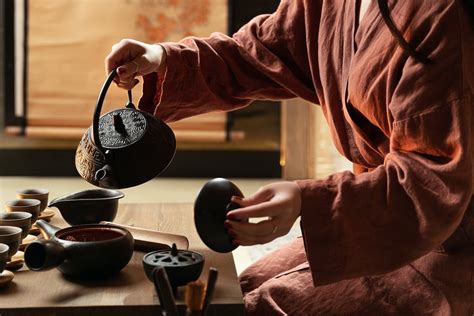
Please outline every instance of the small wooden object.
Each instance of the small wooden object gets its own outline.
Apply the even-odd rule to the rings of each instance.
[[[33,224],[30,230],[29,234],[32,235],[39,235],[41,233],[40,229],[35,225],[37,224]]]
[[[22,244],[20,246],[20,250],[24,250],[29,244],[38,239],[39,238],[33,235],[29,234],[26,238],[22,240]]]
[[[10,283],[13,279],[14,277],[14,273],[10,271],[6,270],[5,270],[1,273],[0,274],[0,287],[3,287]]]
[[[50,221],[52,217],[56,216],[54,215],[56,214],[54,210],[47,208],[42,212],[41,212],[38,218],[46,221]]]
[[[202,312],[205,290],[205,286],[203,282],[199,280],[188,283],[186,286],[185,296],[185,300],[187,307],[186,316],[196,316],[201,315],[201,310]]]
[[[24,261],[24,252],[22,251],[18,251],[18,252],[14,254],[9,262],[7,262],[6,269],[10,270],[15,271],[23,267]]]
[[[202,315],[206,315],[209,306],[213,296],[218,275],[218,271],[217,268],[211,267],[210,267],[208,277],[203,305],[202,311]]]
[[[161,306],[164,313],[163,314],[167,316],[178,316],[178,312],[174,297],[165,269],[163,267],[159,267],[154,269],[153,274],[155,288],[160,301]]]
[[[165,233],[153,230],[139,228],[132,226],[125,225],[103,221],[99,224],[113,225],[121,227],[127,229],[132,235],[134,237],[135,247],[136,250],[147,251],[152,251],[162,249],[169,249],[174,242],[178,249],[187,250],[189,247],[189,241],[185,236],[173,234]]]

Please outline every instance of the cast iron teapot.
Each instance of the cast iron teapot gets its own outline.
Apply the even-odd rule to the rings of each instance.
[[[124,108],[111,111],[100,117],[103,102],[107,91],[116,74],[116,70],[112,70],[105,82],[98,97],[93,119],[93,124],[84,134],[76,152],[75,162],[77,171],[87,181],[102,188],[117,189],[135,186],[146,182],[161,173],[169,164],[174,156],[176,148],[176,140],[173,132],[169,126],[157,118],[145,112],[136,109],[132,102],[131,91],[128,91],[129,101]]]

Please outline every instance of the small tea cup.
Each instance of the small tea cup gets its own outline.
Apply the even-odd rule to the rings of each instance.
[[[0,226],[0,243],[6,244],[9,248],[7,261],[8,260],[9,261],[14,254],[18,251],[21,241],[21,232],[22,232],[21,228],[16,227],[12,226]]]
[[[9,212],[26,212],[31,214],[32,216],[31,223],[34,224],[37,220],[39,216],[40,212],[40,201],[35,199],[20,199],[16,200],[8,201],[5,206],[8,213]]]
[[[8,261],[9,247],[7,244],[1,243],[0,244],[0,274],[2,273],[5,268]]]
[[[35,199],[40,201],[40,213],[46,208],[48,204],[48,200],[49,192],[47,189],[25,189],[21,190],[17,190],[16,195],[17,199]]]
[[[21,239],[24,239],[28,234],[31,228],[32,224],[31,222],[32,218],[32,214],[27,212],[23,212],[19,211],[20,212],[0,212],[0,226],[13,226],[18,227],[22,229]]]

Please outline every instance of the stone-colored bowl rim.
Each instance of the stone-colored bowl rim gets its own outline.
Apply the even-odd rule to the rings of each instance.
[[[25,208],[35,206],[39,206],[41,203],[41,201],[37,199],[15,199],[13,200],[7,201],[6,204],[7,207],[21,208]]]
[[[28,212],[17,211],[15,212],[0,212],[0,223],[7,224],[13,224],[11,225],[1,225],[4,226],[11,226],[22,225],[30,223],[31,225],[31,221],[33,216],[32,214]],[[8,218],[9,217],[18,217],[16,218]],[[3,216],[7,218],[1,218],[3,217]]]
[[[0,226],[0,242],[10,242],[19,241],[20,235],[21,237],[22,230],[21,228],[13,226]]]
[[[27,196],[31,197],[35,196],[36,197],[43,196],[47,197],[49,194],[49,190],[41,188],[29,188],[27,189],[18,190],[15,192],[19,195]]]

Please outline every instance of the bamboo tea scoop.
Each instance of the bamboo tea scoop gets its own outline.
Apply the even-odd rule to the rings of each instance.
[[[118,226],[127,229],[131,233],[134,238],[135,242],[135,249],[138,250],[147,252],[162,249],[166,249],[171,248],[171,246],[174,242],[176,244],[178,249],[188,250],[189,246],[189,241],[185,236],[166,233],[161,232],[153,230],[146,229],[120,224],[103,221],[99,223],[101,224]]]

